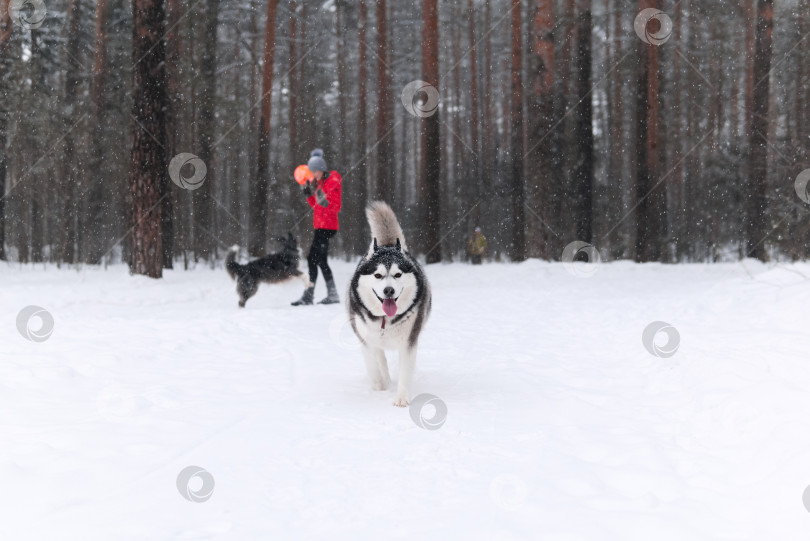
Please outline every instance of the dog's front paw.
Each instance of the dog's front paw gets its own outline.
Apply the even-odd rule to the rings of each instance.
[[[401,407],[405,407],[409,405],[409,401],[406,395],[397,395],[397,396],[392,403],[394,406]]]
[[[376,379],[372,381],[372,389],[376,391],[380,391],[385,390],[387,389],[389,384],[390,384],[390,381],[386,381],[381,379]]]

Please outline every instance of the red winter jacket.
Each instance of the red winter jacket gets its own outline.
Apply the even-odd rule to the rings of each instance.
[[[341,208],[341,187],[342,179],[340,175],[337,171],[331,171],[328,177],[323,180],[321,186],[317,189],[322,189],[326,196],[328,203],[328,207],[323,207],[317,203],[317,197],[313,195],[307,198],[307,203],[314,209],[313,222],[314,229],[322,229],[339,230],[338,218],[338,214]]]

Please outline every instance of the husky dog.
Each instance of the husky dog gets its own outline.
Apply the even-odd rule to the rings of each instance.
[[[399,374],[397,391],[393,404],[402,407],[409,405],[409,390],[415,365],[418,338],[431,309],[431,294],[427,278],[417,260],[407,252],[402,230],[392,209],[384,202],[376,201],[369,204],[366,214],[372,233],[372,243],[368,252],[360,261],[351,280],[347,301],[349,317],[352,328],[362,344],[366,366],[374,390],[385,390],[391,382],[384,349],[399,350]]]
[[[256,293],[260,282],[273,283],[278,283],[294,278],[300,278],[308,288],[312,285],[306,275],[298,269],[300,257],[297,242],[290,232],[287,237],[278,239],[283,245],[282,251],[271,254],[243,265],[236,262],[236,257],[239,250],[239,246],[233,246],[226,259],[226,268],[231,278],[236,280],[239,297],[239,306],[244,308],[246,301]]]

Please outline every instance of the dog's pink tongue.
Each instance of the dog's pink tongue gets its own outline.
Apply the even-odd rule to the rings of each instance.
[[[397,306],[394,299],[387,298],[383,302],[382,306],[383,310],[387,316],[392,317],[396,314],[397,310]]]

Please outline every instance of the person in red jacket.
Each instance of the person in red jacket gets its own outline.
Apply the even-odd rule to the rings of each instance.
[[[307,197],[307,202],[314,211],[313,219],[314,235],[307,259],[309,268],[309,280],[313,285],[307,288],[300,299],[290,304],[296,306],[313,304],[314,286],[317,278],[318,268],[320,268],[327,286],[327,297],[320,301],[319,304],[330,304],[339,302],[339,297],[332,273],[327,261],[329,245],[329,241],[339,230],[338,215],[341,208],[341,185],[342,179],[339,173],[333,170],[327,174],[328,169],[321,149],[314,149],[307,164],[314,178],[304,186],[303,192]]]

